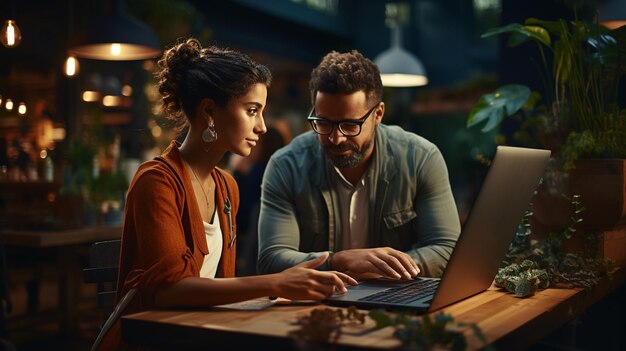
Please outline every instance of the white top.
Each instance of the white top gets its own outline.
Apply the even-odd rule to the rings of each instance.
[[[221,257],[223,245],[223,238],[219,218],[216,214],[217,210],[214,213],[212,223],[208,223],[203,221],[209,254],[204,256],[204,260],[200,272],[200,277],[207,278],[214,278],[216,274],[217,268]]]
[[[342,235],[343,239],[341,245],[342,250],[368,247],[369,218],[369,208],[368,204],[369,192],[366,186],[368,177],[370,173],[368,169],[356,185],[352,185],[343,175],[337,167],[333,167],[336,172],[337,176],[334,181],[339,197],[341,218],[342,220]]]

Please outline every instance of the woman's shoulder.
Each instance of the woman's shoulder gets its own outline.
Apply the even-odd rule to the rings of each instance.
[[[177,174],[166,164],[157,160],[149,160],[140,165],[129,187],[129,193],[133,192],[154,191],[163,191],[179,189],[182,190],[182,182],[179,175]]]

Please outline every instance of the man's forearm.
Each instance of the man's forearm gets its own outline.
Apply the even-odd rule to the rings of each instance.
[[[291,248],[273,248],[271,249],[267,249],[260,252],[257,263],[257,269],[259,274],[264,274],[277,273],[301,263],[323,255],[326,252],[317,252],[303,253]],[[329,270],[329,262],[332,258],[332,253],[326,261],[316,269],[320,270]]]
[[[454,243],[443,245],[431,245],[418,248],[407,251],[406,253],[409,254],[418,265],[420,269],[420,276],[431,277],[441,277],[447,265],[449,259],[454,248]]]

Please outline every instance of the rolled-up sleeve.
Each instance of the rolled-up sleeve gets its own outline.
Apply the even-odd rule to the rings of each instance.
[[[460,233],[460,224],[457,210],[452,193],[449,181],[447,168],[442,155],[437,148],[433,147],[424,162],[417,170],[417,177],[419,184],[414,202],[415,210],[418,216],[414,224],[414,230],[418,237],[418,241],[408,253],[416,262],[425,276],[436,277],[441,276],[446,266]]]
[[[155,293],[159,287],[175,283],[188,276],[199,276],[199,268],[195,262],[192,254],[186,241],[182,221],[182,215],[184,204],[184,196],[182,188],[176,184],[176,179],[172,175],[161,172],[149,170],[137,176],[132,185],[127,196],[121,263],[119,267],[126,267],[127,272],[120,271],[120,275],[123,280],[124,285],[122,293],[132,288],[137,288],[141,294],[142,304],[146,307],[153,305]]]

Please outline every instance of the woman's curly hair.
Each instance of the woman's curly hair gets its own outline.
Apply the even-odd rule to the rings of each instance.
[[[368,100],[379,102],[382,100],[382,83],[378,67],[370,60],[366,58],[355,49],[348,53],[341,53],[333,51],[324,56],[320,64],[312,71],[309,86],[312,102],[314,105],[316,93],[319,91],[329,93],[344,93],[348,94],[360,91],[364,91]]]
[[[180,131],[188,127],[190,119],[194,118],[198,104],[203,98],[211,98],[218,106],[223,107],[232,99],[245,95],[254,84],[261,83],[269,87],[272,77],[268,68],[254,61],[246,55],[233,50],[220,48],[213,46],[203,48],[199,41],[195,39],[188,39],[175,45],[166,51],[158,62],[158,71],[154,74],[158,81],[158,87],[163,103],[163,110],[166,116],[175,122]]]

